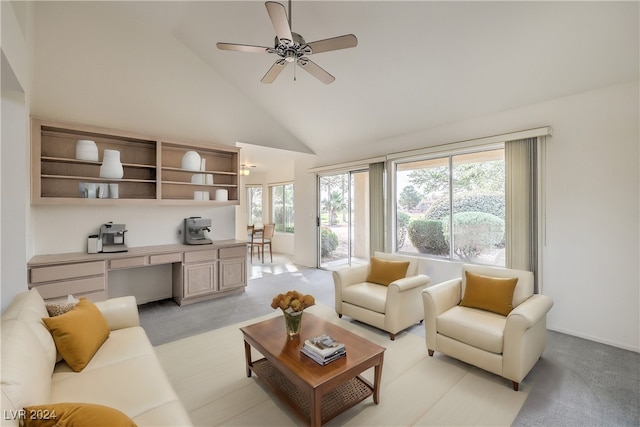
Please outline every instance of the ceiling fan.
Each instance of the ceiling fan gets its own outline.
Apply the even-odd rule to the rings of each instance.
[[[267,1],[265,5],[276,34],[274,47],[268,47],[218,42],[217,47],[222,50],[256,53],[274,53],[280,57],[271,67],[260,81],[264,83],[272,83],[290,62],[296,64],[316,78],[326,84],[332,83],[336,78],[312,61],[306,57],[313,54],[349,48],[357,46],[357,39],[355,35],[351,34],[306,43],[301,35],[291,31],[291,1],[289,1],[289,19],[283,5],[277,2]]]

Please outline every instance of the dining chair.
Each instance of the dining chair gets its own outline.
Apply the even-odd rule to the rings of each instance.
[[[254,248],[255,246],[258,250],[258,259],[260,259],[260,246],[257,246],[255,241],[257,233],[254,225],[248,225],[247,228],[247,244],[250,251],[251,257],[251,261],[253,260]]]
[[[253,245],[258,246],[258,255],[260,258],[260,251],[262,254],[262,263],[264,263],[265,251],[265,246],[269,246],[270,258],[270,262],[273,263],[272,250],[272,239],[274,234],[275,228],[275,224],[264,224],[261,236],[253,239]]]

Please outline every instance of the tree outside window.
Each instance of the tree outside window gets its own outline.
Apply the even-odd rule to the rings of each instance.
[[[249,186],[246,188],[247,204],[247,224],[250,225],[262,224],[263,220],[262,217],[263,210],[262,205],[262,186]]]
[[[275,231],[279,232],[290,233],[294,233],[294,188],[293,184],[284,184],[271,186],[272,214],[272,221],[275,225]]]
[[[452,155],[431,159],[411,161],[398,164],[396,172],[397,188],[396,200],[397,212],[396,219],[397,251],[422,253],[432,256],[467,262],[504,266],[505,230],[505,171],[504,148],[458,155]]]

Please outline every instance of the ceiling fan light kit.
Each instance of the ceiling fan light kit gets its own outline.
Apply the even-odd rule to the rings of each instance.
[[[274,48],[267,47],[219,42],[216,46],[222,50],[226,50],[251,53],[266,53],[275,54],[280,57],[271,67],[260,81],[264,83],[272,83],[289,63],[297,65],[322,82],[326,84],[332,83],[336,78],[311,60],[306,57],[313,54],[349,48],[357,46],[357,39],[355,35],[351,34],[306,43],[304,39],[300,34],[292,32],[290,19],[291,11],[291,2],[289,2],[289,19],[283,5],[277,2],[267,1],[265,5],[276,34]]]

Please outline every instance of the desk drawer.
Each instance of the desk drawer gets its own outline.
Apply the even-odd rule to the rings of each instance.
[[[104,275],[105,271],[105,263],[102,261],[98,261],[94,262],[78,263],[46,267],[31,268],[31,283],[38,283],[83,277],[97,275]]]
[[[217,249],[211,249],[209,250],[203,250],[197,251],[185,252],[184,257],[184,263],[189,263],[216,260],[218,256],[218,252]]]
[[[65,297],[70,294],[78,295],[95,292],[105,291],[105,280],[104,276],[97,276],[99,277],[86,278],[82,279],[65,281],[35,286],[44,300]]]
[[[176,253],[163,254],[155,255],[150,255],[150,264],[153,265],[161,264],[182,263],[182,255],[181,251]]]
[[[242,258],[246,257],[247,251],[247,245],[232,247],[224,248],[220,248],[219,251],[220,259],[238,258]]]
[[[125,258],[121,259],[111,260],[110,263],[110,269],[116,269],[125,268],[138,267],[147,265],[147,256],[139,256],[137,257]]]

